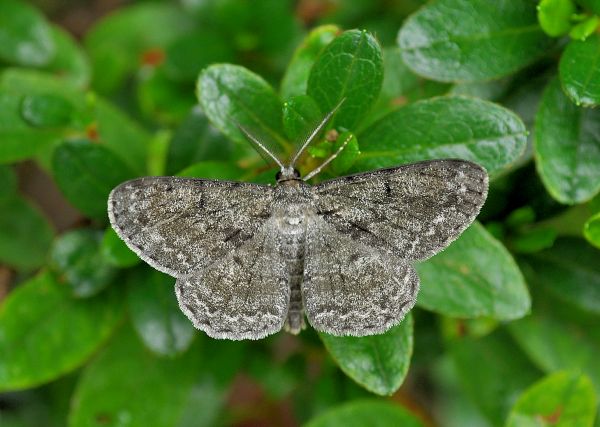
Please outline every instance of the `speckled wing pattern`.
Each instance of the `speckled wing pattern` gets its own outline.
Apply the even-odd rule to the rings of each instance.
[[[109,219],[114,229],[133,251],[153,267],[175,277],[179,277],[203,269],[252,238],[270,216],[273,197],[273,187],[248,183],[169,177],[146,177],[128,181],[116,187],[110,194],[108,204]]]
[[[302,290],[308,319],[316,329],[337,335],[368,335],[385,331],[400,321],[415,304],[419,286],[418,277],[411,265],[413,261],[426,259],[445,248],[463,232],[474,220],[487,196],[488,178],[486,171],[476,164],[459,160],[441,160],[416,163],[327,181],[314,187],[316,214],[308,227],[305,260],[305,274]]]

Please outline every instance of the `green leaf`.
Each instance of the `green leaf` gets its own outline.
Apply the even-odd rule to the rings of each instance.
[[[284,76],[282,80],[280,92],[283,98],[288,98],[305,94],[310,71],[316,59],[324,48],[341,32],[340,28],[334,25],[325,25],[313,29],[306,37],[302,43],[296,50],[287,68]]]
[[[4,200],[9,197],[15,196],[17,192],[17,177],[12,167],[5,165],[0,165],[0,202]]]
[[[170,44],[166,49],[165,72],[171,78],[182,81],[194,82],[202,69],[213,63],[220,63],[233,62],[235,58],[235,54],[228,40],[220,34],[203,28],[188,34],[184,34]]]
[[[600,18],[594,15],[589,17],[583,21],[574,26],[569,33],[570,37],[575,40],[584,41],[591,35],[595,32],[598,27],[600,23]]]
[[[292,141],[300,144],[318,124],[323,117],[318,105],[312,98],[307,95],[299,95],[289,98],[283,105],[283,127],[288,138]]]
[[[146,268],[141,268],[131,272],[128,281],[128,305],[133,325],[138,334],[148,348],[157,355],[173,357],[186,351],[189,347],[195,335],[195,329],[191,322],[180,310],[174,291],[175,280],[171,277],[152,269]]]
[[[198,178],[226,180],[240,180],[244,173],[244,170],[239,167],[235,164],[230,162],[210,161],[204,161],[193,164],[177,174],[178,176]]]
[[[600,352],[600,338],[597,326],[597,317],[592,317],[583,321],[571,319],[571,315],[555,312],[560,311],[564,312],[564,307],[561,303],[551,300],[545,302],[545,306],[534,307],[534,311],[532,315],[509,324],[509,330],[522,349],[526,352],[533,363],[548,374],[558,370],[565,369],[584,373],[590,376],[595,385],[596,390],[600,390],[600,366],[597,362],[597,356]]]
[[[423,427],[424,425],[420,420],[403,407],[393,403],[389,402],[374,400],[358,400],[346,403],[333,408],[319,415],[306,424],[305,427],[361,427],[365,426],[380,427],[394,426],[411,427]]]
[[[452,340],[449,344],[450,353],[455,363],[461,384],[464,391],[490,421],[494,425],[501,425],[505,420],[513,403],[513,398],[531,384],[539,375],[536,370],[522,353],[515,350],[514,344],[504,332],[500,331],[495,332],[480,339],[466,338]]]
[[[392,395],[401,386],[408,371],[413,348],[413,323],[412,316],[408,315],[403,321],[383,334],[361,337],[340,337],[323,333],[319,334],[328,351],[344,373],[366,389],[376,394],[383,395]]]
[[[439,0],[424,7],[410,17],[404,24],[398,36],[398,41],[405,63],[417,73],[435,80],[452,82],[488,80],[509,75],[528,65],[544,53],[553,41],[546,36],[537,23],[535,3],[528,0]]]
[[[84,42],[86,49],[90,56],[93,76],[92,87],[102,94],[113,92],[123,84],[126,78],[142,65],[140,59],[146,51],[152,52],[148,56],[156,56],[160,62],[164,56],[164,48],[174,41],[181,35],[186,33],[192,26],[191,18],[175,5],[156,3],[141,3],[121,8],[98,22],[86,35]]]
[[[525,148],[527,131],[521,120],[512,112],[496,104],[482,100],[459,97],[442,97],[417,102],[401,108],[383,117],[358,135],[361,153],[357,160],[353,169],[359,171],[365,171],[385,167],[389,167],[423,160],[445,158],[460,158],[478,163],[487,169],[492,176],[507,168],[521,156]]]
[[[112,104],[102,99],[96,99],[94,112],[97,125],[97,129],[99,137],[99,141],[105,144],[133,171],[140,175],[145,173],[147,166],[148,147],[152,136],[136,122]]]
[[[600,164],[600,110],[580,108],[573,104],[564,94],[559,83],[556,79],[546,87],[536,118],[535,129],[535,149],[537,170],[546,188],[552,197],[562,203],[569,204],[581,203],[590,199],[600,190],[600,168],[596,167]]]
[[[575,14],[576,10],[575,5],[572,0],[541,0],[537,7],[538,11],[537,14],[539,23],[544,32],[550,36],[555,37],[561,36],[568,33],[572,26],[571,21],[571,17]]]
[[[60,274],[61,280],[66,281],[74,297],[85,298],[95,295],[112,283],[116,276],[116,270],[100,254],[100,247],[102,236],[102,231],[87,229],[76,229],[68,232],[60,236],[54,243],[51,254],[51,264]]]
[[[139,264],[141,261],[137,254],[130,250],[113,229],[109,227],[106,230],[103,236],[100,248],[101,257],[111,266],[124,268],[125,267],[130,267]]]
[[[588,242],[596,247],[600,249],[600,211],[594,215],[585,223],[583,233]]]
[[[417,265],[417,269],[421,282],[418,304],[422,307],[448,316],[464,318],[489,317],[500,320],[512,320],[523,316],[530,310],[530,297],[522,275],[514,260],[504,246],[487,232],[483,226],[476,222],[464,232],[462,236],[442,252],[425,262]]]
[[[15,390],[33,387],[53,380],[75,369],[84,363],[112,333],[122,316],[121,296],[116,292],[106,292],[94,298],[82,300],[71,298],[68,288],[58,282],[52,274],[44,272],[20,286],[5,299],[0,307],[0,390]]]
[[[587,244],[583,239],[564,237],[557,240],[552,248],[524,257],[529,267],[534,269],[533,280],[559,299],[570,302],[583,310],[596,314],[600,314],[600,267],[598,251]]]
[[[194,107],[174,133],[169,144],[166,165],[166,173],[172,175],[197,162],[213,160],[222,161],[231,159],[234,155],[234,148],[232,142],[211,126],[206,116],[199,107]],[[251,149],[249,145],[243,147],[236,143],[236,147],[246,148]]]
[[[383,62],[381,49],[374,37],[365,31],[353,30],[345,32],[332,41],[318,56],[310,72],[307,87],[307,93],[317,102],[322,112],[329,112],[344,98],[344,102],[331,120],[335,125],[348,129],[353,129],[366,115],[378,97],[383,79]]]
[[[197,93],[201,106],[213,125],[231,139],[239,143],[248,144],[244,135],[239,129],[238,125],[243,126],[261,139],[268,138],[269,144],[277,143],[284,147],[288,145],[283,136],[282,119],[282,105],[277,95],[269,84],[260,77],[243,67],[229,64],[218,64],[206,68],[200,75],[197,85]]]
[[[597,34],[584,41],[574,41],[570,42],[562,55],[559,66],[560,76],[563,89],[568,96],[578,105],[587,106],[596,106],[600,104],[600,67],[595,65],[600,61],[600,35]]]
[[[581,374],[570,372],[557,372],[542,379],[527,389],[518,399],[509,416],[506,426],[511,427],[550,425],[565,426],[592,427],[596,413],[596,397],[593,385],[589,378]]]
[[[34,127],[45,128],[60,127],[68,125],[71,121],[74,113],[74,106],[68,101],[61,97],[53,95],[32,95],[23,97],[21,108],[21,113],[25,121],[30,125]]]
[[[51,61],[45,67],[45,69],[69,81],[78,88],[84,89],[88,87],[91,75],[89,60],[82,48],[69,33],[60,27],[53,25],[51,29],[53,39],[56,46],[56,52]]]
[[[195,348],[176,359],[159,358],[145,348],[130,327],[124,327],[105,350],[84,370],[73,396],[69,421],[70,427],[110,425],[120,425],[124,423],[129,427],[166,426],[177,426],[181,415],[200,372],[200,350]]]
[[[24,2],[12,0],[1,0],[0,5],[0,59],[7,62],[25,66],[41,66],[47,64],[53,57],[55,50],[50,27],[42,15],[33,7]]]
[[[48,220],[29,202],[15,194],[11,194],[10,186],[15,185],[15,181],[4,183],[8,186],[2,189],[8,193],[0,197],[0,261],[21,270],[32,270],[39,267],[44,263],[53,238],[54,232]],[[16,191],[14,186],[11,191]]]
[[[69,201],[83,213],[95,219],[106,221],[107,217],[107,202],[110,191],[119,184],[134,176],[129,169],[120,159],[105,147],[82,140],[80,141],[73,141],[62,144],[55,150],[52,163],[54,177],[59,187]]]

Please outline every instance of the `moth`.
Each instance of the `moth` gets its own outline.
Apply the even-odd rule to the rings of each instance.
[[[259,141],[242,128],[247,137],[268,154],[280,167],[274,186],[240,182],[172,177],[145,177],[122,183],[111,192],[108,202],[108,214],[113,228],[131,249],[151,266],[176,278],[176,295],[181,309],[196,327],[212,337],[232,340],[259,339],[284,329],[296,335],[305,325],[305,316],[315,330],[335,335],[363,336],[382,333],[400,322],[415,303],[419,287],[419,279],[413,265],[441,251],[460,235],[474,220],[487,196],[488,176],[484,168],[472,162],[454,159],[426,161],[333,179],[312,186],[306,183],[336,156],[344,146],[303,179],[295,166],[304,150],[322,130],[334,113],[334,108],[309,135],[288,165],[284,165]]]

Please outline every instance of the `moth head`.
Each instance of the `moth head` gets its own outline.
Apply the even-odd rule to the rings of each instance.
[[[300,172],[296,169],[290,166],[285,167],[285,166],[281,168],[281,169],[276,175],[276,179],[278,183],[281,182],[289,180],[299,180],[301,177]]]

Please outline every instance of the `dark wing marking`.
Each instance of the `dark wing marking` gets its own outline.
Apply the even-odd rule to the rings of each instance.
[[[340,233],[317,215],[311,219],[306,238],[305,268],[302,286],[302,293],[308,320],[315,329],[335,335],[345,335],[360,336],[382,333],[400,322],[408,311],[414,306],[419,287],[418,275],[407,261],[365,245],[345,234]]]
[[[415,260],[424,260],[445,248],[469,226],[478,214],[487,196],[488,182],[487,172],[477,164],[460,160],[433,160],[344,177],[324,182],[314,187],[316,213],[338,231],[366,245],[385,250],[401,258]]]
[[[108,207],[110,222],[117,233],[135,253],[155,268],[176,277],[204,268],[253,237],[256,232],[271,215],[272,187],[246,183],[167,177],[146,177],[125,182],[114,189],[109,196]]]
[[[236,340],[247,339],[259,339],[276,332],[282,328],[288,312],[290,296],[290,289],[283,259],[279,252],[276,226],[271,219],[252,238],[220,260],[216,261],[204,271],[198,271],[177,279],[176,292],[180,307],[197,328],[202,330],[212,337]]]

